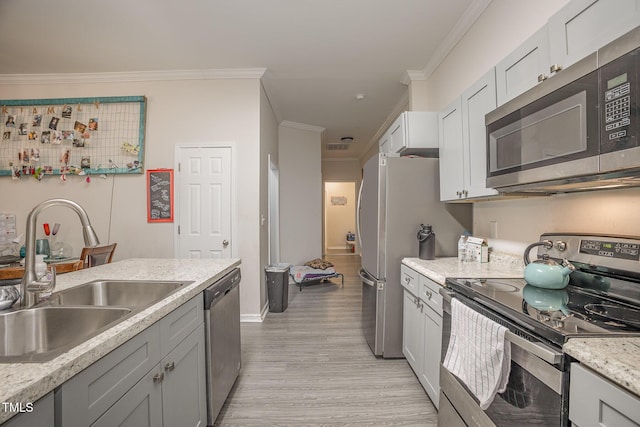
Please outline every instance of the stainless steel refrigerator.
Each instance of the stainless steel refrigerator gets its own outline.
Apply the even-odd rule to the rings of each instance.
[[[431,224],[436,235],[436,256],[456,256],[459,236],[471,226],[471,209],[469,204],[443,204],[440,200],[438,158],[390,157],[380,154],[371,158],[364,166],[363,179],[358,198],[357,217],[358,235],[361,243],[362,267],[359,272],[362,282],[362,325],[365,337],[374,354],[386,358],[403,358],[402,347],[403,289],[400,283],[400,268],[403,257],[418,257],[418,245],[417,234],[420,224]]]

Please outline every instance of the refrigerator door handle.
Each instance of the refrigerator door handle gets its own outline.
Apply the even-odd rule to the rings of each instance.
[[[362,181],[359,190],[357,202],[356,213],[356,231],[359,244],[360,248],[362,248],[362,244],[360,226],[360,218],[361,200],[364,181]]]
[[[367,277],[368,275],[364,269],[360,269],[358,272],[359,277],[362,279],[363,283],[373,287],[376,285],[375,281],[372,280]]]

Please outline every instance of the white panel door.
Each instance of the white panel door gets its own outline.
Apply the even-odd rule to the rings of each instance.
[[[177,198],[179,202],[179,220],[177,253],[180,258],[226,258],[232,256],[231,181],[231,147],[179,147],[178,152],[179,169],[178,173]]]

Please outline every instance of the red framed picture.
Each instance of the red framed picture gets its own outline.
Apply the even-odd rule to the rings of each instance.
[[[147,208],[148,222],[173,222],[174,218],[174,196],[173,169],[152,169],[147,171]]]

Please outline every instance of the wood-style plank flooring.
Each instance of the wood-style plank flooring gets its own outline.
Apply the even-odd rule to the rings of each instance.
[[[344,289],[340,285],[340,279],[333,279],[333,283],[322,283],[305,287],[300,293],[297,286],[289,285],[289,306],[284,313],[269,313],[263,323],[242,323],[242,368],[239,377],[216,422],[216,426],[400,426],[436,426],[437,420],[436,411],[405,359],[381,359],[373,356],[363,336],[360,324],[361,304],[361,283],[356,273],[360,265],[360,256],[326,256],[345,277]]]

